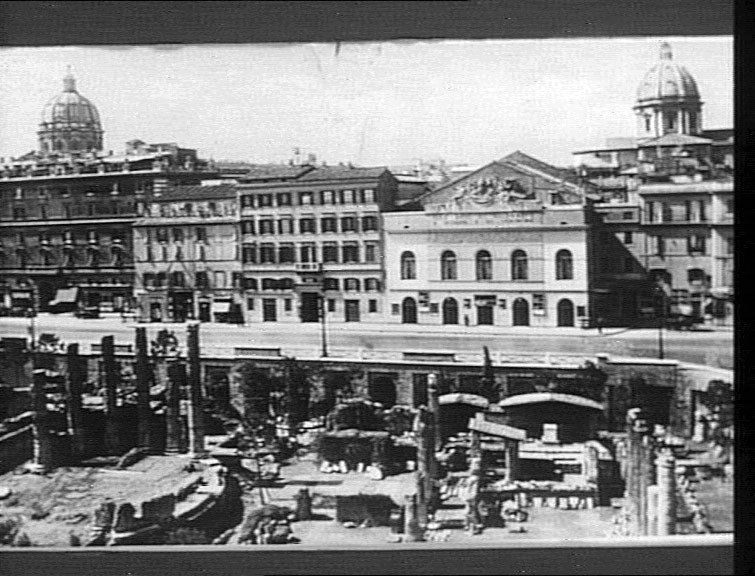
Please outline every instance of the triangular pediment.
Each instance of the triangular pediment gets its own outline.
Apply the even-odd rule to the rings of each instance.
[[[536,209],[546,204],[573,204],[582,202],[582,194],[579,186],[559,176],[558,169],[535,160],[531,163],[523,163],[516,154],[529,158],[520,153],[516,153],[490,163],[469,174],[447,184],[420,198],[421,203],[426,211],[454,211],[465,212],[521,210]]]

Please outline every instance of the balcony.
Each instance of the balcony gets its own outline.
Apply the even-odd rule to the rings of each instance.
[[[305,273],[318,273],[322,271],[322,267],[321,263],[317,262],[303,262],[299,263],[296,263],[295,266],[296,271],[300,273],[304,272]]]

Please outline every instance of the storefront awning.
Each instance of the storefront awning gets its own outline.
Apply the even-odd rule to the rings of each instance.
[[[63,303],[75,303],[77,300],[78,288],[74,287],[72,288],[59,289],[56,294],[55,299],[48,303],[52,306]]]
[[[211,307],[213,313],[223,313],[221,314],[229,313],[230,309],[230,302],[226,301],[222,301],[218,302],[217,301],[212,303],[212,309]]]

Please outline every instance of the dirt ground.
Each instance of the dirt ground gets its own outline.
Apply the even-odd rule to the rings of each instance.
[[[183,470],[190,460],[185,456],[150,456],[138,462],[126,470],[90,467],[72,468],[60,468],[47,475],[8,473],[0,477],[0,486],[10,488],[12,494],[0,502],[0,515],[4,517],[16,517],[22,520],[21,532],[26,532],[34,546],[69,546],[72,533],[84,543],[88,538],[94,511],[101,501],[108,497],[116,501],[130,501],[138,508],[140,502],[177,489],[180,483],[190,480],[194,474]]]

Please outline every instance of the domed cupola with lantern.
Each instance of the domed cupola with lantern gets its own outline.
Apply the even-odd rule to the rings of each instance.
[[[702,133],[702,120],[701,115],[702,103],[695,79],[685,68],[675,63],[670,45],[664,41],[660,49],[660,60],[645,75],[637,90],[637,100],[634,109],[638,117],[638,138],[643,139],[657,138],[668,134],[696,135]]]
[[[45,106],[42,112],[42,118],[38,132],[40,152],[44,155],[57,154],[77,154],[89,152],[97,152],[103,150],[103,132],[98,111],[92,102],[77,92],[75,79],[72,74],[70,68],[63,81],[63,91],[51,99]]]

